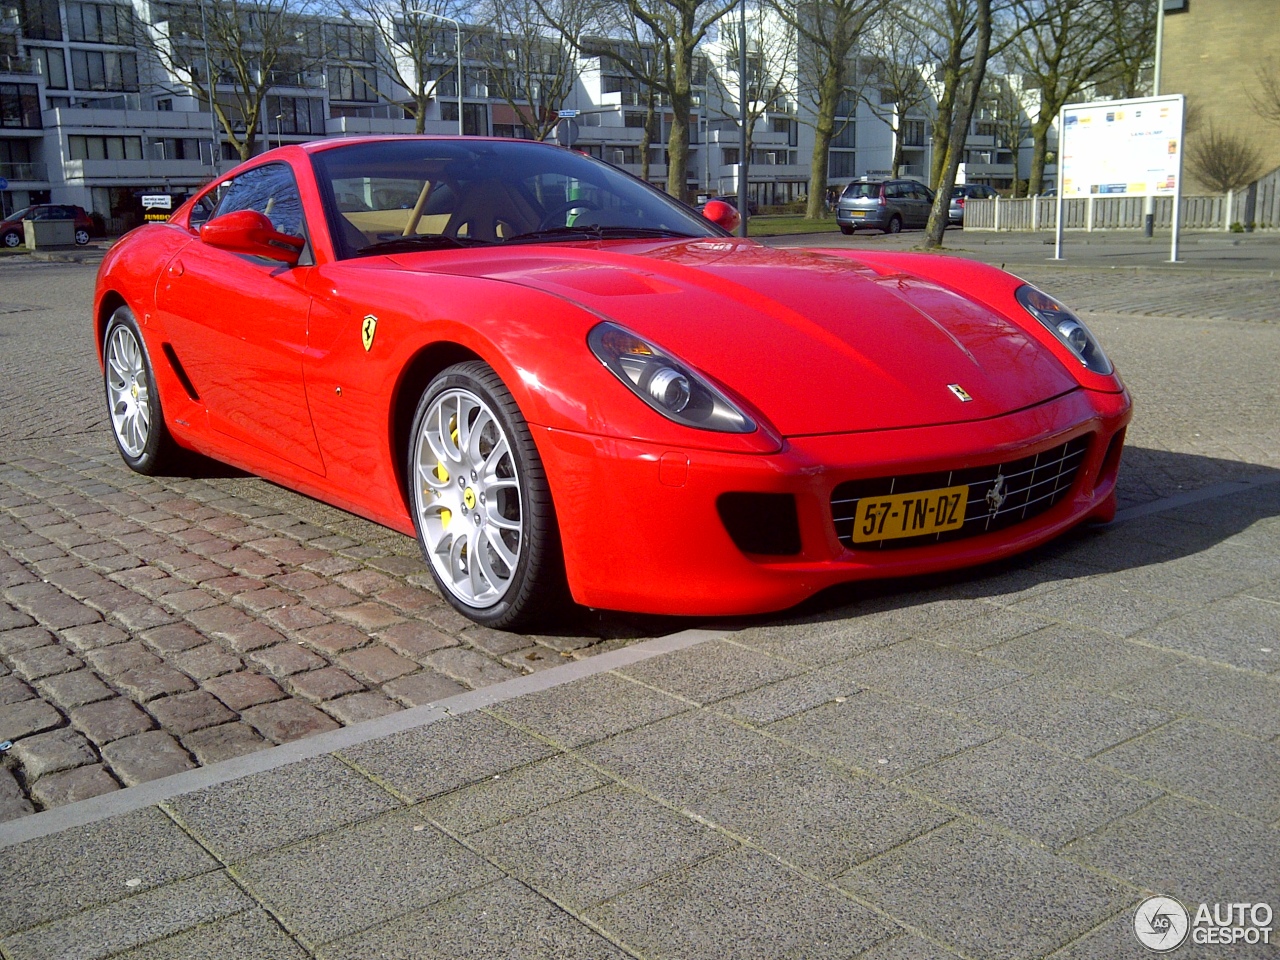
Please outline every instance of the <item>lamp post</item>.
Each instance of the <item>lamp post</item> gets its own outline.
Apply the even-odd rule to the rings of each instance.
[[[277,148],[282,147],[282,124],[283,114],[276,114],[275,118],[277,127]]]
[[[211,145],[211,164],[215,179],[220,174],[219,152],[219,138],[214,105],[216,81],[212,71],[209,50],[209,35],[206,16],[205,0],[200,0],[201,27],[204,44],[204,55],[210,103],[209,108],[212,140]]]
[[[409,11],[414,15],[436,20],[452,23],[456,31],[458,87],[458,132],[460,136],[465,135],[463,116],[464,98],[463,48],[462,41],[461,21],[456,18],[420,9],[416,7],[409,7]]]
[[[740,81],[739,85],[740,115],[738,190],[739,235],[745,238],[748,234],[748,209],[746,175],[748,168],[748,160],[747,155],[748,139],[747,127],[748,117],[747,97],[748,93],[747,74],[747,63],[746,0],[740,0],[741,17],[739,27],[739,40],[740,50],[739,63]]]

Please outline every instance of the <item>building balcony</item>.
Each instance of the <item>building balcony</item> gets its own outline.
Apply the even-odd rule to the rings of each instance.
[[[61,107],[42,112],[45,129],[58,127],[80,129],[106,128],[115,133],[131,130],[144,129],[151,137],[168,136],[191,136],[201,132],[207,136],[210,131],[210,114],[206,112],[102,109],[73,107]]]
[[[325,120],[325,136],[345,136],[395,134],[412,134],[414,130],[414,120],[402,118],[335,117]],[[456,121],[451,121],[452,130],[456,133]],[[432,126],[430,120],[427,126]]]
[[[12,54],[0,54],[0,75],[13,75],[26,77],[39,75],[38,66],[36,61]]]
[[[204,180],[209,178],[212,172],[209,167],[198,160],[145,160],[68,160],[63,163],[64,178],[68,182],[78,182],[88,185],[127,185],[137,183],[157,183],[168,180]]]
[[[0,163],[0,178],[7,180],[14,186],[30,183],[48,183],[47,164],[40,162],[21,162],[19,163]]]

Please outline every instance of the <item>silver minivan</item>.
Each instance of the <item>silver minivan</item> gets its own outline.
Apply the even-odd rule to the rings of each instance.
[[[898,233],[905,227],[924,227],[927,223],[935,195],[926,185],[914,180],[900,179],[883,181],[863,179],[853,181],[844,188],[837,203],[836,218],[842,234],[849,235],[859,228],[874,228],[889,233]]]

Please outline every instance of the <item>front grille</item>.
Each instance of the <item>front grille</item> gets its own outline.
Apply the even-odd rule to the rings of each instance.
[[[862,550],[898,549],[960,539],[1009,527],[1043,513],[1062,500],[1071,488],[1090,441],[1087,435],[1036,455],[1001,464],[958,470],[844,482],[834,489],[831,502],[832,516],[838,538],[847,548]],[[969,491],[963,526],[946,532],[855,544],[851,536],[859,502],[864,498],[916,492],[967,484]],[[999,477],[1004,479],[1001,488],[1004,498],[993,512],[991,504],[998,499],[991,493]]]

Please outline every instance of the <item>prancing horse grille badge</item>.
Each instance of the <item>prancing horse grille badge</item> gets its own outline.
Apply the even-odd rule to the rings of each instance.
[[[971,395],[964,390],[965,389],[958,384],[947,384],[948,388],[961,402],[969,402],[973,399]]]

